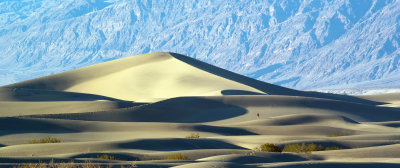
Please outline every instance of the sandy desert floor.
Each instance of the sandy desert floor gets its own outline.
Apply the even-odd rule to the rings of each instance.
[[[89,161],[96,165],[108,166],[133,165],[137,167],[150,167],[209,168],[214,167],[229,168],[244,167],[267,168],[324,167],[335,168],[342,167],[365,168],[371,167],[400,168],[400,94],[388,94],[357,97],[313,92],[298,91],[262,82],[224,70],[182,55],[171,53],[153,53],[124,58],[75,70],[0,87],[0,167],[20,166],[26,163],[51,162],[73,162],[78,165]],[[336,150],[320,150],[303,153],[289,152],[266,152],[254,149],[265,143],[274,144],[282,149],[291,144],[315,144],[324,147],[336,147]],[[29,141],[49,137],[60,139],[61,143],[29,143]],[[176,154],[186,157],[185,160],[165,159]],[[198,133],[199,138],[185,138],[189,135]],[[112,156],[114,160],[97,157],[102,155]]]

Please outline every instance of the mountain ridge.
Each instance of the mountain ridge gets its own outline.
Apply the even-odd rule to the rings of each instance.
[[[53,74],[128,56],[160,51],[168,51],[183,54],[234,72],[274,84],[301,90],[357,88],[374,87],[399,87],[400,77],[399,72],[400,58],[399,42],[400,2],[391,0],[331,1],[306,0],[301,2],[289,0],[247,3],[242,1],[229,3],[225,2],[205,2],[201,1],[172,3],[165,1],[111,1],[92,0],[75,2],[71,1],[53,2],[44,0],[32,2],[6,0],[0,3],[0,29],[0,71],[1,85],[13,83],[46,75]]]

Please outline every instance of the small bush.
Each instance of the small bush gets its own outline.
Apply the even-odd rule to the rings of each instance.
[[[254,149],[258,151],[269,152],[282,152],[281,148],[279,146],[273,145],[275,144],[265,143],[267,144],[263,144],[259,147],[257,147]]]
[[[283,152],[287,152],[302,153],[311,153],[313,151],[322,151],[335,150],[339,150],[342,148],[335,146],[329,147],[325,147],[325,148],[321,145],[317,145],[313,143],[309,144],[301,143],[303,144],[289,144],[284,146]]]
[[[257,154],[253,151],[251,151],[247,152],[247,151],[243,153],[243,155],[250,156],[254,156]]]
[[[190,159],[186,156],[181,154],[182,153],[176,153],[178,154],[173,154],[169,155],[164,159],[166,160],[188,160]]]
[[[307,144],[304,143],[300,144],[288,144],[284,146],[283,152],[287,152],[302,153],[311,153],[313,151],[322,151],[324,149],[323,146],[314,144],[315,143]]]
[[[29,144],[33,144],[44,143],[60,143],[61,141],[61,139],[59,138],[52,138],[48,136],[47,137],[39,139],[40,140],[36,140],[36,139],[28,141]]]
[[[200,138],[200,137],[199,133],[191,133],[190,135],[185,137],[185,138],[192,139],[196,139]]]
[[[341,148],[336,146],[332,146],[334,147],[327,147],[326,146],[325,151],[334,150],[341,150]]]
[[[230,153],[235,154],[241,154],[237,151],[233,151]]]
[[[342,136],[346,136],[349,134],[341,133],[333,133],[327,136],[330,137],[337,137]]]
[[[115,156],[104,154],[102,155],[97,155],[98,160],[99,159],[112,160],[118,160]]]

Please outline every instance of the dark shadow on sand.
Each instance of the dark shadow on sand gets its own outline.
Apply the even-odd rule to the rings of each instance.
[[[132,103],[132,101],[126,101],[105,96],[92,94],[82,93],[69,92],[38,89],[20,88],[12,88],[0,87],[0,101],[90,101],[103,100],[123,102],[127,103],[128,102]]]
[[[222,90],[221,93],[223,95],[266,95],[264,94],[255,92],[240,90]]]
[[[176,151],[183,150],[206,149],[245,149],[245,148],[232,144],[220,140],[210,139],[189,139],[175,138],[171,138],[169,139],[150,139],[138,140],[130,142],[122,143],[118,144],[118,147],[126,149],[140,149],[144,150],[163,151]]]
[[[267,83],[238,74],[232,72],[203,62],[190,57],[175,53],[170,53],[173,57],[200,69],[218,76],[232,80],[252,87],[271,95],[281,95],[300,96],[320,98],[347,101],[358,103],[374,105],[384,104],[386,103],[372,101],[351,96],[316,92],[300,91],[288,88],[283,87],[276,85]]]
[[[247,135],[259,135],[259,134],[252,132],[249,131],[244,129],[231,127],[216,126],[204,125],[184,125],[186,126],[181,126],[178,128],[185,130],[192,130],[202,132],[206,132],[218,134],[226,136],[230,136]]]
[[[68,128],[49,122],[37,119],[22,118],[12,117],[1,117],[0,120],[0,136],[3,135],[13,134],[18,133],[72,133],[81,132],[79,131]]]
[[[219,101],[197,97],[178,97],[154,103],[131,108],[112,110],[101,112],[78,113],[68,114],[57,114],[37,115],[33,115],[29,117],[64,119],[76,120],[99,121],[131,122],[162,122],[185,123],[196,123],[218,121],[243,115],[247,113],[247,109],[237,106],[223,103]]]
[[[93,158],[97,159],[98,157],[102,155],[106,155],[115,157],[115,160],[126,161],[139,161],[140,159],[141,158],[145,156],[146,155],[141,155],[135,154],[138,156],[133,156],[133,154],[129,153],[115,153],[103,152],[99,153],[94,152],[92,153],[85,153],[72,156],[71,158],[77,159],[88,158]]]
[[[351,115],[355,115],[360,117],[366,120],[367,121],[374,121],[378,122],[385,121],[396,121],[400,119],[400,111],[398,108],[384,107],[360,104],[356,103],[339,101],[335,101],[323,100],[322,99],[317,102],[313,100],[304,100],[300,103],[306,107],[321,109],[333,110],[347,113]]]

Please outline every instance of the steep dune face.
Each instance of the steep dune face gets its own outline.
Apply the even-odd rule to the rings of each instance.
[[[152,53],[125,58],[75,70],[5,86],[0,88],[0,167],[18,165],[22,162],[33,162],[48,161],[55,157],[57,161],[64,162],[71,161],[80,162],[87,159],[99,164],[105,164],[104,160],[98,159],[97,155],[106,154],[119,158],[113,163],[125,165],[128,161],[137,160],[138,167],[292,167],[313,165],[331,167],[343,166],[358,167],[379,166],[400,167],[399,153],[400,133],[399,129],[400,109],[393,106],[399,101],[398,94],[394,94],[358,97],[314,92],[304,92],[278,86],[252,79],[202,62],[189,57],[173,53]],[[260,152],[252,150],[264,143],[272,143],[282,148],[286,145],[297,143],[313,143],[327,147],[340,148],[344,151],[321,151],[309,154]],[[62,143],[54,144],[27,144],[29,140],[42,138],[48,136],[61,138]],[[170,154],[181,154],[188,157],[190,161],[161,161]],[[184,138],[192,133],[200,133],[200,138]],[[383,164],[368,163],[374,159]],[[361,163],[356,163],[348,157],[356,158]]]

